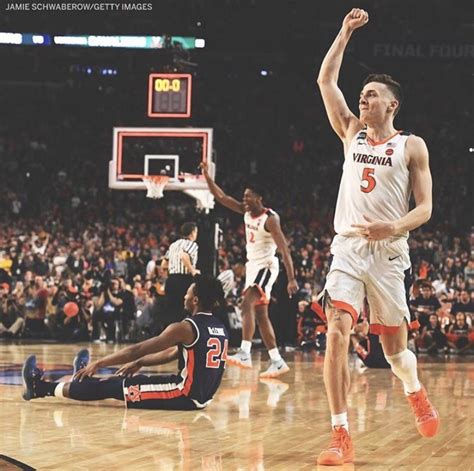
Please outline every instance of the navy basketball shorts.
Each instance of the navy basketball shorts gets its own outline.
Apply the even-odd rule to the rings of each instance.
[[[126,408],[143,409],[182,410],[194,410],[206,407],[186,396],[186,391],[180,387],[183,383],[181,378],[176,375],[165,375],[155,376],[138,375],[127,378],[123,380],[123,390]]]

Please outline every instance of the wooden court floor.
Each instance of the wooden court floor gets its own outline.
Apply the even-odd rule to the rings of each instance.
[[[159,411],[126,411],[121,402],[112,400],[88,403],[49,398],[26,402],[22,400],[19,371],[25,356],[35,353],[41,365],[52,371],[53,379],[70,373],[72,358],[79,347],[70,345],[22,345],[1,343],[0,348],[0,453],[41,470],[164,470],[168,471],[271,470],[341,469],[346,470],[474,470],[473,424],[474,390],[474,359],[437,361],[421,359],[421,377],[441,415],[441,433],[433,439],[423,439],[418,434],[400,384],[387,370],[361,370],[351,361],[350,423],[356,449],[356,464],[339,467],[317,467],[316,458],[321,448],[327,445],[329,436],[328,413],[322,378],[323,356],[297,352],[285,355],[292,370],[278,381],[259,382],[258,371],[266,365],[266,353],[253,353],[254,369],[246,371],[231,366],[227,369],[222,385],[212,404],[203,411],[181,412]],[[106,345],[91,345],[91,351],[95,357],[111,352],[117,347]],[[172,372],[170,365],[159,371]]]

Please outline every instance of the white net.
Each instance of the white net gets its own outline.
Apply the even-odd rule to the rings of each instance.
[[[142,178],[147,188],[147,192],[146,197],[156,199],[162,198],[164,189],[169,180],[170,176],[149,176]]]

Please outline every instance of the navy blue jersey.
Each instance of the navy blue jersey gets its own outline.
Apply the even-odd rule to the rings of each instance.
[[[209,313],[199,313],[183,320],[191,323],[197,335],[195,341],[189,345],[183,345],[179,347],[179,376],[182,381],[182,393],[202,405],[211,400],[219,386],[224,372],[226,362],[228,343],[228,334],[222,322],[216,317]]]

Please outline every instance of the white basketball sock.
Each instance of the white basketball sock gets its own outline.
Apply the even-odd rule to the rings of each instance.
[[[279,351],[277,347],[274,348],[268,351],[271,361],[277,361],[281,359],[281,356]]]
[[[402,381],[406,395],[416,392],[421,389],[421,385],[418,379],[417,370],[417,359],[414,353],[407,349],[392,356],[386,356],[387,361],[391,366],[392,372]]]
[[[347,430],[349,430],[347,412],[346,412],[339,414],[331,415],[331,423],[332,427],[341,426]]]
[[[64,387],[67,384],[64,382],[59,382],[55,388],[54,392],[54,396],[60,398],[65,398],[63,391]]]
[[[250,354],[252,345],[252,342],[250,341],[242,340],[241,343],[241,350],[245,353]]]

